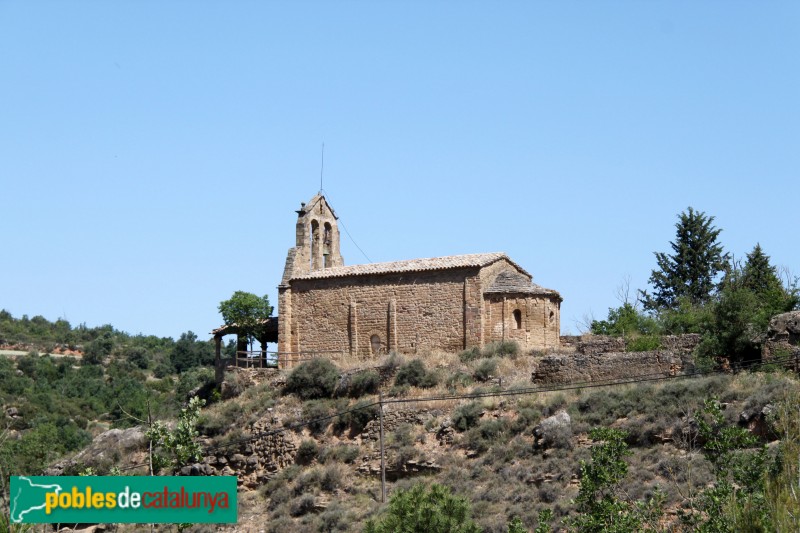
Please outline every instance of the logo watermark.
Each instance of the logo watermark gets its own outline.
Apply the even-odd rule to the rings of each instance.
[[[237,519],[237,479],[233,476],[186,477],[182,476],[12,476],[10,486],[10,521],[16,523],[234,523]]]

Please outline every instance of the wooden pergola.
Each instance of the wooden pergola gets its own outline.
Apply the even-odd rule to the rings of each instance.
[[[224,368],[231,364],[240,365],[238,354],[245,354],[245,360],[252,360],[254,355],[259,356],[262,365],[266,362],[267,356],[266,343],[278,343],[278,317],[271,317],[261,321],[254,332],[254,336],[261,346],[260,354],[248,351],[247,341],[249,337],[235,324],[227,324],[216,329],[211,332],[214,337],[215,345],[215,378],[217,383],[221,383],[224,379]],[[237,357],[232,360],[222,358],[222,341],[223,337],[234,333],[237,337],[236,346]]]

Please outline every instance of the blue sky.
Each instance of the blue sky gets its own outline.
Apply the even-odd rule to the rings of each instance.
[[[603,317],[615,301],[615,288],[629,275],[632,287],[645,287],[654,262],[653,251],[667,251],[678,213],[690,206],[716,217],[725,249],[741,257],[759,241],[775,263],[800,273],[796,210],[800,153],[800,2],[379,2],[0,1],[0,188],[3,235],[0,265],[0,306],[16,316],[26,314],[173,337],[189,329],[203,335],[220,323],[216,305],[238,289],[268,295],[274,304],[287,250],[294,242],[295,209],[319,190],[320,146],[325,143],[324,189],[347,229],[372,262],[502,250],[533,274],[535,282],[562,292],[562,332],[577,332],[583,316]],[[346,265],[368,261],[345,234],[341,244]]]

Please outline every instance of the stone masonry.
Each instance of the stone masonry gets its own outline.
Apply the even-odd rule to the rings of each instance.
[[[532,283],[532,276],[503,253],[486,253],[349,266],[345,266],[339,250],[339,233],[336,222],[337,218],[324,196],[316,195],[298,211],[295,247],[289,250],[279,292],[278,351],[285,354],[310,353],[345,353],[357,356],[372,356],[392,352],[409,354],[432,349],[456,351],[497,341],[514,340],[524,349],[556,349],[559,345],[561,297],[557,292]]]

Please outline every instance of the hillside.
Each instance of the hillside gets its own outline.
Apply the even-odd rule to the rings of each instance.
[[[679,511],[697,503],[700,491],[714,481],[713,467],[703,453],[697,429],[705,399],[718,398],[728,423],[746,428],[775,454],[778,447],[775,420],[767,415],[788,400],[797,402],[797,377],[779,371],[680,377],[624,385],[551,387],[531,384],[531,375],[541,360],[542,354],[516,354],[495,345],[489,353],[425,354],[418,359],[389,357],[377,362],[349,361],[332,370],[326,365],[294,371],[229,369],[222,390],[202,412],[198,426],[204,459],[181,470],[186,475],[220,474],[240,477],[239,522],[235,528],[195,526],[194,531],[360,531],[367,519],[382,516],[377,391],[383,394],[387,490],[389,495],[420,482],[445,484],[470,503],[475,521],[485,532],[505,532],[512,517],[519,517],[527,530],[536,527],[539,510],[552,509],[556,529],[576,514],[575,500],[580,486],[581,461],[589,461],[592,443],[588,432],[596,426],[623,429],[632,454],[625,459],[630,468],[615,494],[626,500],[644,500],[663,493],[665,510],[659,528],[679,528]],[[91,466],[101,473],[116,465],[129,473],[147,473],[144,440],[124,453],[84,454],[80,465],[66,463],[72,471]]]

